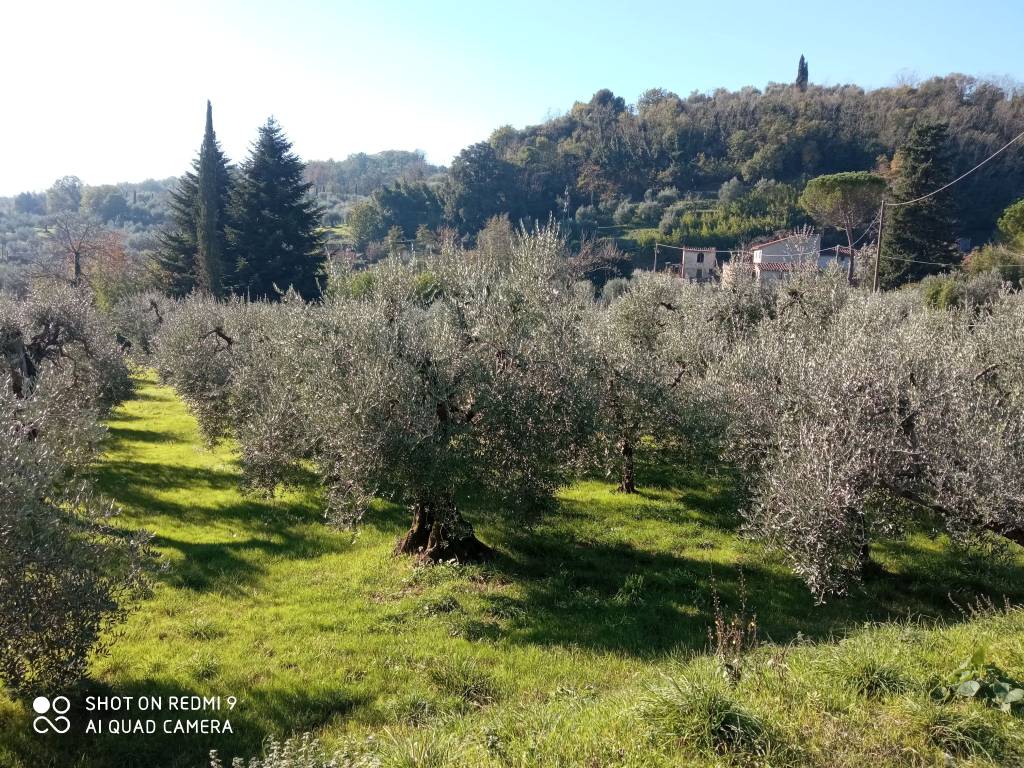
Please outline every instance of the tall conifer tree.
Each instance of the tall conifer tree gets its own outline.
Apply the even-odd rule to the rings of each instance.
[[[807,90],[809,79],[809,69],[805,57],[801,54],[798,64],[798,71],[795,83],[801,92]]]
[[[180,178],[176,187],[169,193],[169,223],[161,231],[158,236],[160,246],[155,257],[156,269],[164,290],[173,295],[182,296],[191,292],[196,287],[196,204],[198,193],[197,175],[198,159],[193,164],[193,170],[187,172]]]
[[[303,181],[304,164],[291,150],[291,144],[276,121],[272,117],[260,129],[249,158],[243,165],[232,197],[229,248],[235,260],[235,291],[253,298],[275,298],[291,286],[307,299],[318,294],[317,277],[322,261],[322,240],[319,230],[322,211],[310,195],[311,185]]]
[[[950,267],[958,262],[955,238],[952,192],[946,191],[909,205],[887,209],[881,260],[879,269],[882,286],[896,287]],[[897,153],[894,163],[896,174],[892,195],[894,202],[908,201],[931,193],[951,180],[952,170],[947,124],[928,122],[914,126],[906,143]]]
[[[226,159],[217,141],[212,122],[212,106],[208,100],[207,105],[205,133],[198,160],[196,210],[196,276],[198,288],[215,295],[221,295],[224,291],[226,264],[226,238],[225,229],[231,182],[230,173]]]
[[[225,229],[230,192],[231,177],[226,159],[219,147],[212,125],[212,107],[208,101],[204,139],[192,166],[179,180],[176,188],[170,192],[170,222],[159,234],[160,248],[156,257],[156,265],[165,289],[173,295],[184,295],[194,290],[204,290],[218,295],[223,292],[227,261]]]

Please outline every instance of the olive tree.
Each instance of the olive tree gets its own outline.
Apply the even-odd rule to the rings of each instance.
[[[149,559],[146,534],[122,532],[113,526],[114,508],[96,493],[88,478],[87,467],[95,459],[103,432],[97,416],[125,392],[127,377],[113,340],[84,292],[56,287],[20,302],[0,299],[0,342],[3,348],[3,367],[0,371],[0,633],[0,679],[17,691],[68,685],[83,675],[90,655],[104,650],[104,631],[122,618],[130,603],[145,587],[145,566]]]
[[[1022,484],[1019,467],[1024,457],[1020,357],[1014,338],[1022,330],[1019,297],[1003,297],[989,312],[978,314],[973,308],[932,311],[913,293],[879,296],[850,290],[839,276],[800,279],[779,296],[775,317],[761,324],[711,374],[722,384],[726,421],[725,453],[745,470],[752,500],[746,512],[748,530],[783,549],[795,569],[819,598],[842,593],[864,573],[873,536],[893,534],[922,519],[962,540],[992,531],[1018,538],[1022,525]]]
[[[456,505],[461,493],[485,488],[503,510],[534,511],[543,506],[583,454],[590,432],[592,377],[582,331],[592,289],[577,290],[565,257],[565,244],[554,227],[532,234],[514,233],[501,248],[464,252],[450,246],[426,264],[430,274],[391,261],[381,266],[369,295],[360,300],[339,299],[324,306],[325,323],[309,361],[301,395],[314,432],[313,453],[331,493],[333,511],[345,522],[360,518],[372,494],[386,492],[411,505],[412,525],[395,550],[431,560],[470,559],[487,554]]]
[[[235,362],[231,353],[235,338],[233,324],[239,324],[246,304],[240,299],[230,299],[223,302],[202,294],[195,294],[175,304],[171,312],[162,321],[154,343],[154,363],[160,379],[174,387],[196,417],[202,432],[209,442],[229,435],[233,421],[232,373]]]
[[[711,304],[715,294],[707,288],[659,274],[640,272],[609,301],[596,304],[589,324],[599,386],[596,404],[598,423],[595,433],[599,454],[608,470],[618,473],[620,492],[636,493],[635,455],[639,444],[648,438],[665,445],[691,440],[704,418],[703,377],[708,361],[716,358],[722,347],[722,335]]]
[[[277,306],[191,297],[180,305],[158,335],[157,356],[163,374],[192,406],[209,436],[231,433],[238,438],[246,476],[253,485],[270,486],[287,479],[292,469],[313,466],[327,490],[330,518],[345,525],[359,522],[375,496],[393,497],[409,505],[413,522],[395,549],[427,560],[474,559],[488,554],[457,503],[467,493],[485,490],[502,511],[527,513],[543,510],[555,489],[581,465],[592,433],[595,376],[583,328],[593,299],[590,284],[581,287],[556,227],[530,233],[509,231],[504,239],[473,251],[462,251],[449,240],[439,254],[410,265],[391,259],[373,268],[372,279],[344,281],[322,304],[307,304],[293,296]]]
[[[71,382],[85,397],[108,409],[131,393],[131,380],[123,354],[116,342],[112,326],[95,305],[91,293],[86,289],[57,282],[38,285],[22,301],[0,298],[0,352],[13,392],[21,398],[30,394],[41,371],[47,367],[62,369],[71,377]]]
[[[619,480],[618,491],[625,493],[636,493],[635,453],[641,440],[647,437],[662,437],[672,433],[668,391],[671,385],[670,362],[664,354],[665,314],[671,306],[672,286],[670,279],[640,275],[628,283],[624,292],[611,302],[607,309],[595,311],[592,326],[596,362],[603,381],[598,402],[599,428],[595,433],[604,462],[610,471],[617,470]]]
[[[108,313],[119,343],[131,356],[143,362],[149,362],[154,349],[155,340],[166,318],[174,309],[178,302],[154,291],[126,295],[113,304]]]

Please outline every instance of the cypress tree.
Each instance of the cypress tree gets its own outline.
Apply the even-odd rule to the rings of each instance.
[[[881,285],[892,288],[947,269],[957,263],[952,194],[946,191],[910,205],[888,208],[879,272]],[[893,186],[893,202],[912,200],[934,191],[951,180],[952,170],[947,124],[929,122],[919,124],[912,130],[907,142],[897,153],[894,163],[897,173]]]
[[[303,181],[304,164],[291,150],[292,146],[275,120],[271,118],[260,128],[249,157],[243,165],[232,196],[229,247],[235,261],[235,290],[252,298],[275,298],[291,286],[306,299],[318,295],[317,277],[321,264],[322,239],[319,230],[322,211],[310,195],[311,185]]]
[[[193,164],[193,170],[186,172],[178,181],[178,185],[169,193],[169,223],[158,233],[159,248],[155,257],[156,270],[165,291],[172,295],[181,296],[189,293],[196,288],[196,266],[198,245],[196,239],[196,207],[198,195],[198,184],[197,180],[198,158]]]
[[[170,222],[159,234],[160,247],[156,257],[156,268],[165,289],[173,295],[184,295],[194,290],[204,290],[218,295],[222,292],[226,258],[226,239],[225,228],[230,190],[230,171],[212,128],[212,107],[208,100],[204,140],[190,170],[180,178],[175,189],[170,192]]]
[[[802,92],[807,90],[809,79],[809,72],[807,63],[804,56],[801,54],[798,64],[798,70],[795,84]]]
[[[208,100],[207,105],[205,132],[198,160],[196,210],[196,280],[199,288],[214,295],[223,294],[226,262],[226,238],[225,229],[231,180],[227,162],[216,138],[212,122],[212,106]]]

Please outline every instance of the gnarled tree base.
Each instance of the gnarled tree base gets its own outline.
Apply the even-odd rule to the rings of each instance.
[[[432,563],[454,561],[461,563],[485,560],[493,554],[493,550],[475,537],[472,526],[461,515],[451,502],[428,502],[420,501],[413,505],[413,520],[411,528],[396,544],[394,553],[412,555],[423,561]]]

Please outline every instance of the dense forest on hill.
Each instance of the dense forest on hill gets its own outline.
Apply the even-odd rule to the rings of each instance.
[[[915,125],[937,121],[948,126],[950,172],[958,176],[1024,130],[1024,93],[1018,85],[954,74],[918,83],[868,90],[853,85],[771,84],[766,88],[694,93],[685,98],[664,89],[648,90],[632,105],[606,89],[549,121],[525,128],[499,127],[487,140],[466,148],[455,158],[441,184],[405,184],[376,192],[357,212],[349,227],[358,246],[380,239],[395,225],[410,239],[419,226],[451,225],[472,235],[492,216],[507,213],[512,220],[573,220],[582,231],[618,226],[620,234],[647,228],[665,242],[716,245],[729,248],[809,221],[797,200],[807,180],[820,174],[871,169],[890,176],[898,171],[900,151]],[[977,243],[991,238],[998,214],[1024,190],[1024,154],[1007,152],[956,187],[954,203],[958,234]],[[423,205],[423,196],[436,193],[438,205]]]
[[[723,203],[750,195],[759,181],[763,185],[753,209],[772,214],[774,208],[784,209],[810,177],[846,170],[886,169],[916,122],[933,121],[948,122],[954,173],[964,172],[1024,129],[1024,94],[1018,86],[1005,86],[962,75],[952,75],[920,83],[866,91],[856,86],[770,85],[763,91],[751,88],[682,97],[659,88],[645,92],[633,108],[609,91],[600,91],[586,103],[578,102],[564,116],[520,130],[504,126],[493,133],[488,143],[512,187],[505,196],[514,215],[542,217],[562,207],[582,218],[610,219],[623,200],[657,202],[657,192],[668,189],[661,211],[679,214],[670,223],[678,225],[688,209],[684,202],[672,207],[672,199],[723,197]],[[957,187],[956,202],[962,234],[977,240],[989,237],[998,215],[1024,189],[1024,153],[1008,153]],[[469,178],[484,150],[472,148],[463,152],[453,165],[451,199],[456,200],[473,186]],[[639,211],[641,218],[658,225],[655,211]],[[769,195],[764,181],[775,182]]]
[[[178,181],[175,177],[131,183],[89,185],[72,176],[57,180],[46,192],[27,191],[10,198],[0,198],[0,287],[19,289],[31,275],[50,273],[61,267],[53,253],[53,224],[58,215],[74,211],[111,233],[118,252],[140,264],[145,264],[158,249],[158,233],[168,223],[170,195]],[[400,181],[438,180],[445,169],[427,163],[422,152],[389,150],[374,154],[356,153],[343,160],[311,161],[305,165],[305,178],[324,211],[324,223],[329,226],[343,222],[351,205],[377,190]]]

